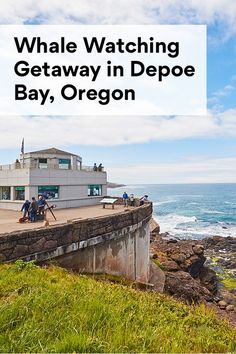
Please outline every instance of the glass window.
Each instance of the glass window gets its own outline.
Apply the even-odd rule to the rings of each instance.
[[[14,188],[15,200],[25,200],[25,187],[23,186],[18,186]]]
[[[59,159],[59,169],[70,169],[71,164],[71,160],[69,159]]]
[[[47,169],[47,158],[39,158],[39,168],[42,169]]]
[[[88,196],[101,196],[102,194],[102,185],[89,185],[88,188]]]
[[[8,200],[12,199],[10,198],[11,196],[11,192],[10,187],[2,187],[1,185],[0,190],[0,200]]]
[[[59,186],[39,186],[38,189],[38,195],[42,195],[45,199],[58,199],[59,197]]]

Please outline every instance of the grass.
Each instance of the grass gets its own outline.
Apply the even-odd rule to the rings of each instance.
[[[155,259],[151,259],[151,261],[157,265],[161,270],[165,271],[166,269],[166,268],[156,257]]]
[[[236,289],[236,278],[227,277],[229,278],[224,278],[222,282],[224,285],[228,290],[235,289]]]
[[[137,291],[131,287],[104,281],[98,281],[88,276],[77,275],[57,267],[43,268],[36,267],[32,263],[27,265],[19,261],[16,265],[0,265],[0,352],[234,352],[236,348],[236,331],[223,322],[217,320],[214,313],[208,310],[203,306],[189,307],[168,297],[154,293]]]

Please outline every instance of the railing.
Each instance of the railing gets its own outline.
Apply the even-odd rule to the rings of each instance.
[[[59,167],[59,165],[57,164],[46,163],[48,164],[44,166],[39,166],[38,162],[36,161],[34,161],[28,162],[27,161],[23,163],[25,164],[18,162],[12,164],[4,165],[0,165],[0,171],[8,170],[25,169],[41,169],[64,170],[72,170],[74,169],[70,166],[68,169]],[[89,172],[94,172],[94,170],[93,166],[82,166],[80,169],[78,166],[76,170],[79,170]],[[101,171],[99,170],[95,171],[98,172],[104,172],[104,167],[102,167]]]
[[[81,170],[83,171],[92,172],[104,172],[104,168],[103,166],[100,171],[100,169],[97,169],[97,171],[94,171],[94,167],[92,166],[82,166]]]

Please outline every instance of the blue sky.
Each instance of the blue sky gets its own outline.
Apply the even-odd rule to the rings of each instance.
[[[89,118],[69,117],[59,118],[43,117],[11,117],[7,120],[1,116],[0,163],[11,163],[19,155],[22,137],[24,136],[26,151],[54,146],[82,155],[85,165],[102,162],[108,171],[108,180],[115,182],[132,183],[175,183],[236,182],[236,0],[191,0],[187,1],[131,0],[116,2],[112,0],[103,1],[103,10],[101,15],[99,0],[88,1],[41,1],[40,4],[30,0],[20,0],[16,3],[10,0],[1,4],[0,23],[5,24],[74,24],[78,23],[99,24],[187,24],[192,23],[208,24],[208,69],[207,73],[208,93],[208,107],[209,113],[207,117],[138,117],[134,120],[127,117],[93,117]]]

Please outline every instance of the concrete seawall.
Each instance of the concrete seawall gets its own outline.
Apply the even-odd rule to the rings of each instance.
[[[1,235],[0,240],[0,260],[3,262],[10,262],[20,258],[24,260],[34,260],[40,264],[53,258],[62,266],[67,268],[90,273],[106,273],[118,275],[143,282],[149,282],[149,249],[150,237],[149,224],[152,214],[152,206],[149,202],[149,204],[112,215],[80,220],[68,221],[67,223],[42,229],[37,229],[10,233]]]

